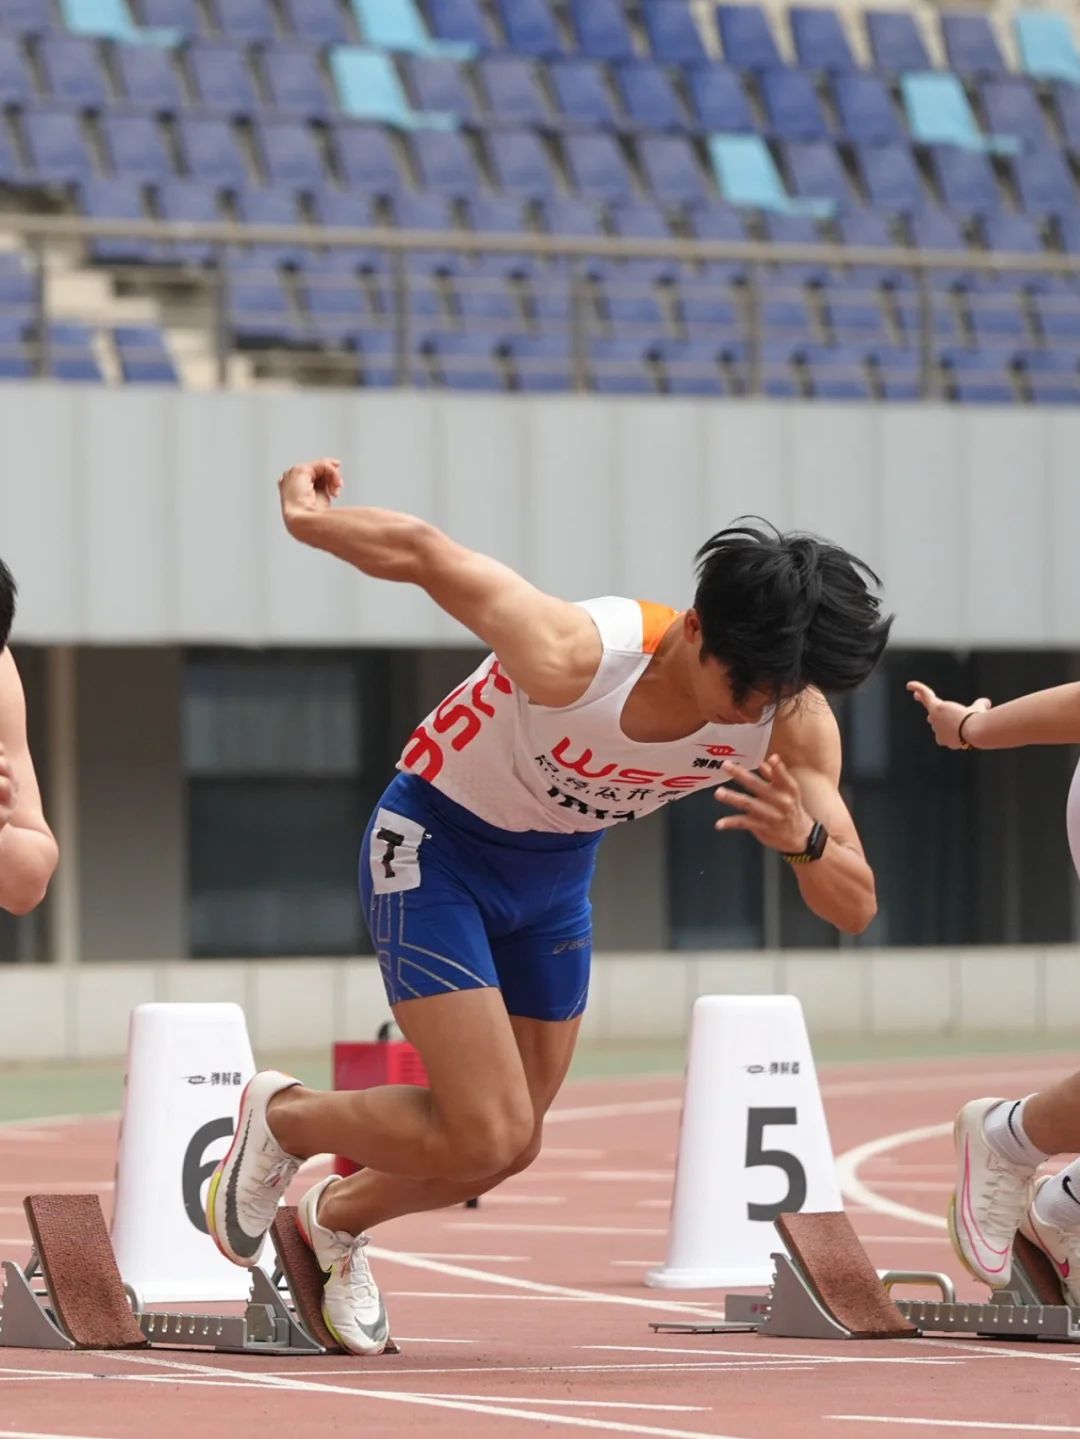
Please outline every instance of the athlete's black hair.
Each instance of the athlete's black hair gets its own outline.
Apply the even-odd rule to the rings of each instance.
[[[14,618],[17,589],[13,576],[0,559],[0,653],[5,648],[8,642]]]
[[[694,605],[702,626],[702,656],[711,655],[725,664],[737,703],[753,690],[764,690],[777,699],[793,696],[813,685],[828,694],[849,691],[863,683],[875,669],[887,644],[893,617],[881,614],[878,576],[863,562],[838,546],[804,533],[783,534],[758,517],[749,517],[709,538],[696,555],[698,582]]]

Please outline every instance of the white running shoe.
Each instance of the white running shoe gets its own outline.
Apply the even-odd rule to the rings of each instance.
[[[1080,1232],[1070,1232],[1041,1220],[1035,1210],[1036,1198],[1042,1187],[1054,1176],[1047,1175],[1038,1179],[1029,1192],[1029,1205],[1019,1228],[1025,1237],[1050,1258],[1057,1275],[1066,1301],[1069,1305],[1080,1307]]]
[[[971,1274],[995,1289],[1006,1287],[1010,1279],[1013,1240],[1027,1209],[1033,1168],[1014,1165],[999,1157],[986,1143],[983,1126],[987,1113],[1003,1100],[986,1098],[967,1103],[958,1114],[953,1128],[958,1168],[956,1188],[949,1206],[949,1231],[955,1253]]]
[[[324,1191],[337,1177],[331,1176],[316,1185],[303,1196],[298,1207],[298,1223],[301,1234],[313,1251],[322,1270],[327,1273],[322,1310],[324,1322],[343,1348],[354,1354],[372,1356],[382,1354],[390,1342],[390,1329],[383,1299],[372,1275],[364,1250],[369,1241],[367,1236],[354,1236],[328,1229],[317,1221],[318,1206]]]
[[[248,1268],[256,1266],[277,1209],[302,1161],[286,1153],[272,1133],[267,1120],[267,1106],[274,1095],[301,1082],[274,1070],[257,1073],[244,1090],[233,1144],[210,1180],[205,1211],[210,1233],[220,1251],[234,1263]]]

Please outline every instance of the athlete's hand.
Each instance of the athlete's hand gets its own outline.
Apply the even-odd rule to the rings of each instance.
[[[967,706],[954,702],[940,699],[928,685],[918,681],[912,681],[906,687],[927,712],[927,722],[933,729],[938,745],[956,750],[963,748],[959,733],[961,724],[969,714],[984,713],[992,707],[992,701],[984,697]],[[971,738],[965,733],[965,739]]]
[[[9,822],[16,809],[18,801],[18,784],[4,746],[0,743],[0,829],[4,828]]]
[[[313,462],[294,466],[284,472],[279,482],[279,490],[284,521],[290,531],[297,516],[325,511],[331,508],[333,502],[341,493],[343,487],[340,460],[324,458]]]
[[[737,815],[723,818],[714,825],[717,830],[747,830],[763,844],[784,853],[800,853],[805,849],[815,821],[805,809],[798,783],[779,757],[774,755],[762,762],[756,773],[730,760],[723,765],[723,773],[742,787],[746,794],[724,785],[715,791],[715,799],[740,811]]]

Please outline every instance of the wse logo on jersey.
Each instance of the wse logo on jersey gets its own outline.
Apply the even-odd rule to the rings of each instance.
[[[421,882],[419,859],[419,848],[425,836],[423,824],[380,807],[375,818],[370,847],[370,862],[374,893],[379,894],[393,893],[418,888]]]

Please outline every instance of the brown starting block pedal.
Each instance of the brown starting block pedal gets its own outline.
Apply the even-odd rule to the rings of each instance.
[[[845,1212],[779,1215],[775,1225],[798,1270],[817,1302],[853,1338],[913,1338],[918,1332],[915,1326],[903,1318],[879,1279]]]

